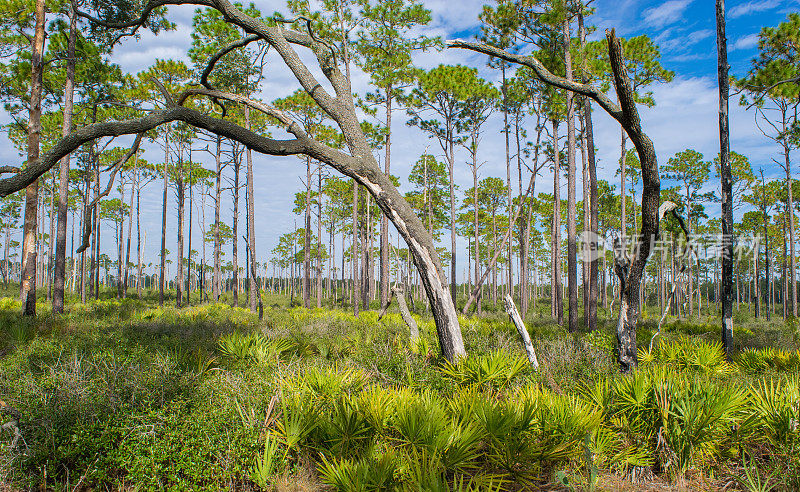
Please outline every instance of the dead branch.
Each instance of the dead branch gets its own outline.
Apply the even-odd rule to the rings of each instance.
[[[504,303],[506,311],[516,328],[524,347],[529,361],[535,370],[538,370],[539,366],[535,351],[528,332],[511,296],[507,293],[504,298]]]

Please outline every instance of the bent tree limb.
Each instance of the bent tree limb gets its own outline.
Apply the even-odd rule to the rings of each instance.
[[[462,311],[463,316],[467,314],[470,307],[476,300],[484,283],[493,269],[501,254],[504,250],[505,246],[509,239],[513,226],[518,219],[524,203],[526,202],[534,187],[536,173],[532,173],[527,190],[525,194],[517,205],[513,218],[506,232],[503,237],[500,245],[496,250],[493,256],[473,290]]]
[[[153,111],[143,117],[124,121],[100,123],[81,128],[59,141],[41,161],[33,162],[17,175],[0,181],[0,197],[19,190],[56,164],[58,159],[81,144],[100,137],[139,133],[171,121],[182,121],[190,125],[239,142],[251,149],[267,155],[307,155],[328,165],[364,186],[407,244],[431,305],[442,354],[446,359],[453,361],[466,354],[455,307],[447,289],[441,263],[430,235],[404,198],[377,164],[367,138],[361,129],[353,98],[349,79],[340,71],[335,57],[328,46],[309,34],[278,26],[268,26],[263,20],[249,16],[227,0],[157,0],[147,3],[140,18],[120,23],[107,22],[84,13],[80,16],[108,28],[125,28],[146,22],[153,9],[160,6],[186,4],[207,6],[220,12],[224,20],[267,43],[275,51],[302,88],[307,92],[325,114],[335,121],[343,135],[348,153],[334,149],[300,132],[295,133],[295,139],[277,140],[262,136],[233,123],[176,105]],[[304,47],[315,55],[319,70],[312,71],[303,61],[294,47]],[[330,94],[314,74],[321,72],[334,91]],[[286,128],[286,121],[279,121]]]
[[[568,80],[550,72],[535,57],[513,54],[499,48],[481,43],[456,40],[447,42],[449,47],[466,49],[482,53],[531,68],[538,78],[549,85],[583,95],[592,99],[621,125],[635,146],[640,161],[643,187],[640,210],[642,215],[640,235],[635,245],[636,253],[631,263],[624,268],[615,269],[621,281],[619,318],[617,331],[618,361],[623,372],[629,371],[637,366],[636,333],[635,329],[640,313],[640,288],[641,278],[659,229],[658,209],[660,197],[660,180],[656,155],[653,143],[643,130],[630,80],[626,69],[621,44],[613,29],[606,31],[610,62],[619,106],[615,103],[600,89],[591,85]]]

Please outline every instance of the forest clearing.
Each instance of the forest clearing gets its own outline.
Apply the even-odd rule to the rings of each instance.
[[[0,490],[337,490],[341,491],[696,490],[800,491],[800,328],[798,324],[796,151],[800,143],[800,15],[794,0],[671,1],[631,0],[465,0],[460,9],[441,0],[267,0],[244,5],[226,0],[0,0],[0,472]]]

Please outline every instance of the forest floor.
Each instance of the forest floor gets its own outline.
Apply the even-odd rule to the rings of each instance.
[[[422,338],[410,345],[407,328],[393,309],[379,322],[375,310],[356,316],[342,310],[289,308],[288,298],[266,295],[263,321],[249,311],[222,303],[181,308],[158,307],[157,298],[115,300],[111,291],[84,305],[71,298],[64,316],[53,316],[43,298],[35,318],[23,318],[13,287],[0,294],[0,490],[622,490],[800,490],[800,340],[796,326],[777,317],[770,322],[752,319],[745,308],[736,317],[736,357],[727,363],[718,344],[719,322],[710,316],[669,320],[652,353],[646,350],[657,321],[657,308],[644,311],[638,335],[641,365],[634,375],[619,376],[614,361],[613,319],[603,310],[598,332],[570,334],[550,320],[547,300],[542,298],[525,319],[541,365],[538,371],[529,366],[513,325],[499,308],[485,306],[483,316],[461,319],[468,359],[452,366],[441,359],[433,321],[424,314],[417,316]]]

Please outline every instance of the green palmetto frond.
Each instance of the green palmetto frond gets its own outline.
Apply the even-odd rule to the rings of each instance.
[[[485,355],[464,358],[455,363],[446,362],[441,370],[444,375],[462,385],[485,385],[497,388],[503,388],[509,384],[511,380],[525,370],[529,365],[526,359],[520,355],[516,355],[502,350],[496,350]]]

